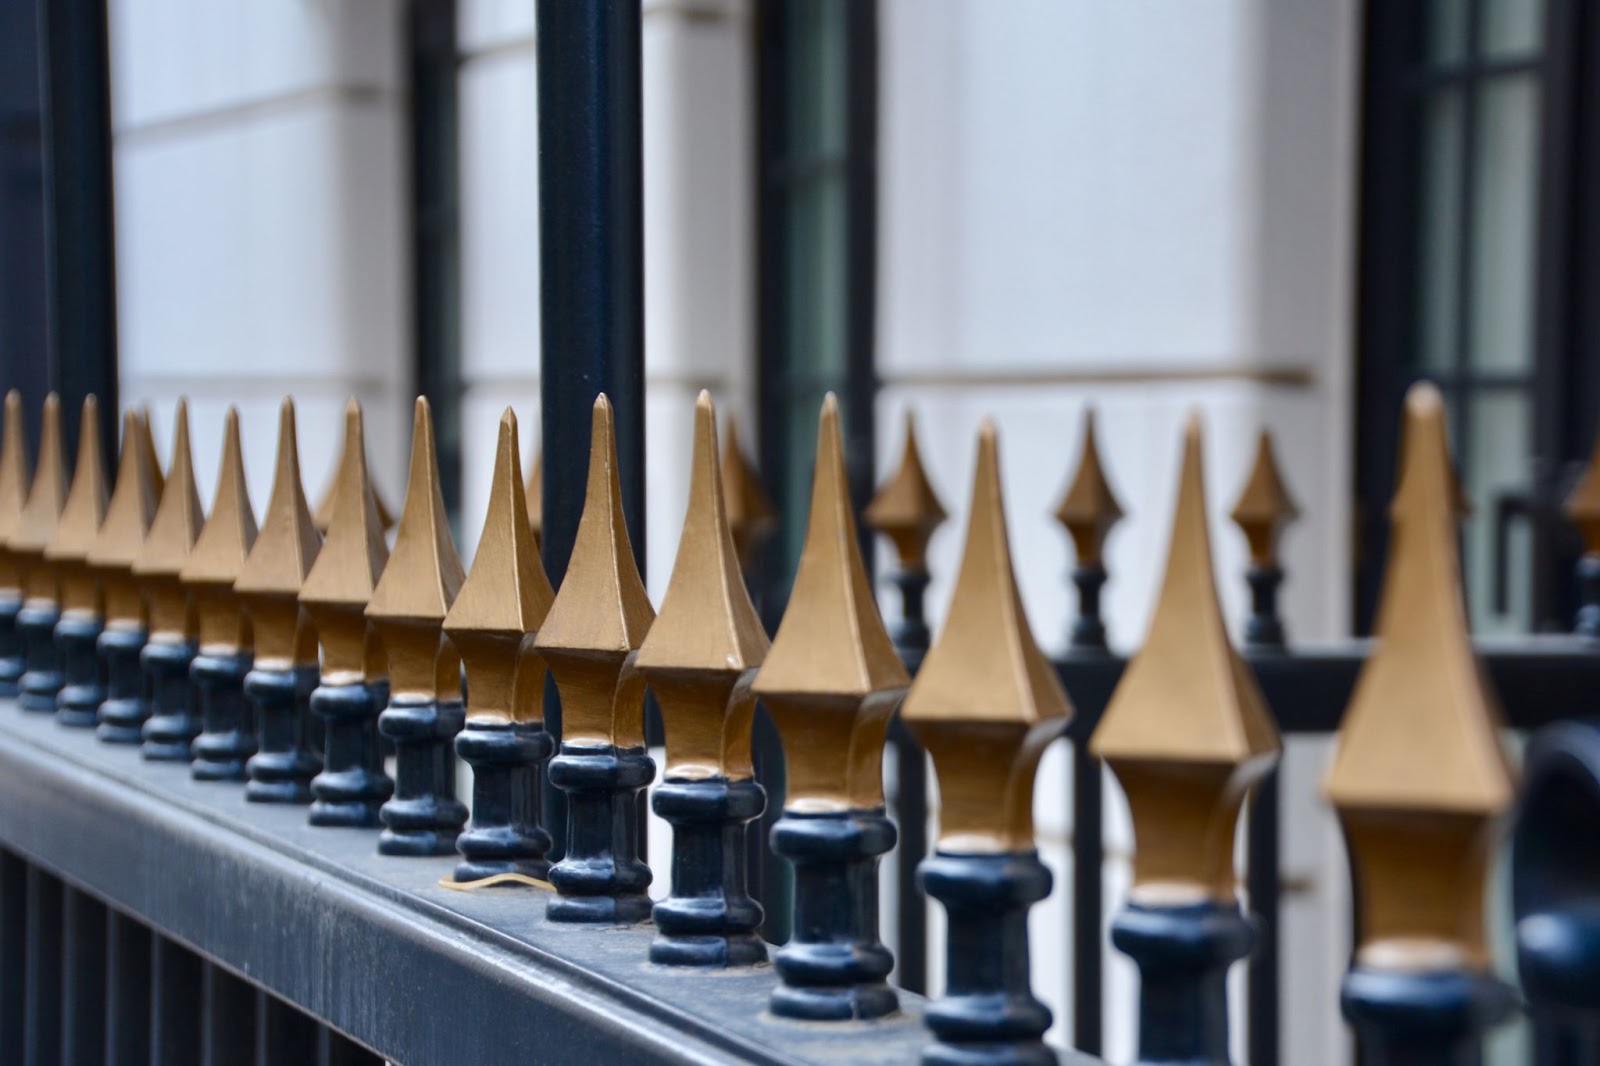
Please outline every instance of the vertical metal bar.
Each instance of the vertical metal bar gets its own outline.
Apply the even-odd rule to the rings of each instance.
[[[1250,807],[1247,850],[1247,889],[1251,912],[1257,928],[1257,942],[1249,962],[1247,974],[1248,1049],[1250,1066],[1277,1066],[1280,1052],[1280,886],[1281,882],[1280,823],[1281,804],[1279,770],[1275,769],[1256,785]]]
[[[316,1066],[382,1066],[385,1060],[331,1028],[323,1027],[318,1034]]]
[[[12,853],[0,853],[0,1061],[15,1062],[22,1060],[24,1050],[27,923],[27,865]]]
[[[1073,837],[1072,957],[1073,961],[1073,1047],[1094,1056],[1101,1052],[1103,1017],[1102,985],[1103,977],[1103,770],[1101,762],[1089,754],[1085,741],[1073,743],[1074,778],[1071,798]]]
[[[256,992],[252,986],[215,964],[206,961],[202,967],[201,1038],[201,1062],[206,1066],[236,1066],[250,1061],[254,1052],[255,1040]]]
[[[895,816],[899,835],[896,852],[897,930],[896,961],[899,986],[909,991],[924,995],[927,990],[927,901],[917,883],[917,867],[928,854],[927,813],[927,771],[926,754],[897,715],[890,725],[890,738],[894,745],[896,774]]]
[[[107,957],[106,1066],[146,1066],[150,1060],[151,1036],[151,931],[138,921],[113,911],[107,911]]]
[[[47,309],[44,286],[45,251],[42,152],[38,3],[0,3],[0,67],[10,75],[0,79],[0,204],[0,391],[16,387],[22,392],[25,411],[38,412],[48,388]],[[29,438],[29,454],[37,454],[37,440]],[[21,1054],[20,1036],[13,1058]]]
[[[560,584],[573,543],[585,493],[592,400],[602,391],[609,396],[615,412],[616,446],[629,535],[642,573],[645,542],[644,479],[643,243],[641,80],[641,12],[638,0],[537,0],[538,135],[541,250],[541,382],[543,458],[543,562],[553,584]],[[565,797],[545,782],[545,823],[554,838],[553,859],[564,853]],[[560,713],[552,684],[546,692],[546,726],[559,743]]]
[[[40,24],[41,91],[45,184],[46,275],[50,319],[48,331],[52,384],[62,397],[66,440],[76,440],[82,397],[92,392],[100,398],[101,437],[108,466],[113,462],[118,418],[113,197],[107,14],[104,0],[53,0],[39,4]]]
[[[152,952],[152,1007],[151,1066],[195,1066],[200,1060],[201,959],[181,945],[164,937],[156,936]]]
[[[256,1034],[256,1066],[308,1066],[318,1060],[318,1026],[313,1018],[266,992],[258,992],[257,997]]]
[[[25,1043],[22,1061],[28,1066],[58,1066],[60,1061],[62,952],[62,883],[31,864],[27,869],[27,906],[25,1002]]]
[[[106,1055],[106,909],[103,904],[81,892],[69,887],[63,889],[63,952],[61,1061],[72,1066],[103,1066]]]

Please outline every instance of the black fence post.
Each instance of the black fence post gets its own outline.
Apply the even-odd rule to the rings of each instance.
[[[23,648],[23,670],[18,681],[20,707],[31,712],[54,712],[62,678],[54,633],[60,614],[59,583],[55,565],[45,558],[45,551],[54,537],[67,493],[66,466],[62,442],[61,405],[54,392],[45,398],[38,465],[20,519],[9,540],[9,547],[22,565],[24,597],[15,622]]]

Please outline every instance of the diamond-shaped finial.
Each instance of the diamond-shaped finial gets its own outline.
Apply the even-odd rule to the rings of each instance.
[[[156,450],[151,420],[152,416],[148,405],[142,405],[138,412],[143,431],[142,438],[148,464],[153,473],[153,482],[158,502],[165,487],[166,472],[161,463]]]
[[[777,514],[740,444],[736,420],[729,416],[726,422],[726,432],[721,465],[722,489],[729,523],[742,570],[747,572],[761,547],[777,528]]]
[[[1270,433],[1262,428],[1259,436],[1253,465],[1244,487],[1230,514],[1230,519],[1244,532],[1249,548],[1251,564],[1256,567],[1276,567],[1278,563],[1278,543],[1284,529],[1299,517],[1299,510],[1280,474]]]
[[[1594,449],[1581,477],[1564,502],[1564,514],[1577,528],[1581,537],[1585,554],[1600,556],[1600,435],[1597,435]]]
[[[1340,730],[1338,748],[1323,790],[1340,813],[1362,906],[1357,959],[1375,967],[1488,965],[1483,904],[1494,824],[1512,801],[1515,785],[1499,736],[1501,715],[1473,650],[1462,591],[1458,539],[1458,491],[1448,448],[1443,401],[1434,385],[1420,382],[1407,393],[1399,480],[1391,510],[1390,550],[1376,622],[1374,650],[1362,668]]]
[[[129,410],[123,417],[122,439],[115,485],[94,542],[87,555],[87,561],[102,581],[106,624],[144,628],[145,611],[144,598],[132,570],[154,516],[160,495],[151,458],[153,453],[148,444],[148,423],[142,414]]]
[[[103,611],[99,577],[89,566],[87,559],[105,516],[108,490],[102,457],[97,398],[91,394],[85,398],[82,409],[77,457],[74,475],[54,535],[44,551],[44,558],[55,567],[60,585],[61,606],[63,610],[89,612],[99,618]]]
[[[18,524],[29,493],[29,475],[22,398],[19,390],[13,389],[6,394],[4,405],[5,415],[3,441],[0,445],[0,555],[8,555],[7,542]]]
[[[1055,520],[1067,530],[1073,542],[1078,566],[1099,566],[1102,561],[1104,543],[1109,532],[1125,514],[1105,474],[1100,460],[1096,432],[1096,411],[1091,406],[1085,413],[1079,463],[1068,487],[1053,513]]]
[[[1015,581],[1002,498],[996,429],[987,419],[980,430],[965,549],[943,629],[923,663],[902,708],[902,717],[933,758],[941,790],[941,850],[960,854],[1027,850],[1033,845],[1032,799],[1034,770],[1046,746],[1061,733],[1073,710],[1054,669],[1035,642]]]
[[[342,440],[340,452],[335,461],[333,478],[328,484],[312,511],[315,527],[322,536],[327,537],[333,519],[339,487],[339,472],[345,468],[346,454],[349,446],[348,433]],[[371,485],[370,490],[373,496],[378,520],[381,530],[386,531],[395,525],[395,516],[375,487]]]
[[[132,571],[143,582],[149,610],[151,637],[181,642],[197,636],[197,623],[188,591],[179,578],[205,519],[193,473],[187,400],[180,398],[177,405],[171,463],[156,511]]]
[[[225,419],[223,452],[211,510],[181,570],[180,578],[191,590],[198,615],[200,642],[205,647],[249,650],[252,646],[251,627],[233,587],[255,542],[258,528],[249,494],[243,463],[238,410],[230,405]]]
[[[20,559],[24,572],[25,594],[28,599],[39,598],[57,601],[58,591],[54,568],[43,564],[43,553],[55,535],[68,490],[63,454],[59,399],[55,393],[49,393],[44,403],[39,457],[31,486],[18,521],[7,541],[10,551]]]
[[[906,416],[906,437],[900,465],[893,476],[880,488],[863,513],[863,518],[872,529],[889,538],[895,547],[900,568],[907,570],[924,570],[926,547],[933,533],[946,520],[947,514],[927,477],[917,442],[914,413],[908,410]]]
[[[292,399],[285,397],[281,403],[274,477],[269,501],[257,538],[235,581],[235,589],[249,614],[254,632],[255,663],[259,669],[284,670],[317,663],[316,634],[299,603],[299,593],[320,548],[321,539],[313,523],[300,477],[295,410]]]

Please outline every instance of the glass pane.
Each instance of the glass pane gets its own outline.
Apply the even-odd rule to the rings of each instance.
[[[1429,0],[1424,18],[1423,39],[1423,57],[1429,64],[1440,65],[1459,62],[1465,58],[1467,35],[1469,0]]]
[[[1422,105],[1418,218],[1417,338],[1416,361],[1423,369],[1438,370],[1455,365],[1458,298],[1457,269],[1460,253],[1460,226],[1463,107],[1460,90],[1446,88],[1426,98]]]
[[[1478,369],[1517,370],[1531,367],[1534,341],[1533,317],[1536,274],[1536,242],[1538,159],[1538,87],[1530,75],[1490,80],[1479,88],[1476,140],[1473,160],[1472,273],[1470,284],[1469,362]]]
[[[1524,493],[1531,488],[1531,399],[1520,390],[1496,390],[1468,395],[1466,413],[1466,441],[1456,452],[1465,458],[1464,486],[1474,508],[1465,528],[1463,559],[1471,625],[1476,633],[1525,633],[1531,630],[1531,539],[1525,523],[1513,523],[1508,530],[1505,557],[1507,611],[1495,609],[1495,514],[1498,498],[1508,493]]]
[[[1498,59],[1532,55],[1541,50],[1545,0],[1483,0],[1480,52],[1485,56]]]

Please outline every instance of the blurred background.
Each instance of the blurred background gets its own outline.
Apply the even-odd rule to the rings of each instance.
[[[899,459],[905,411],[916,411],[929,473],[953,518],[931,542],[929,610],[936,629],[955,573],[978,419],[996,416],[1019,584],[1040,644],[1059,649],[1073,610],[1067,540],[1049,515],[1077,458],[1083,411],[1098,407],[1103,462],[1130,518],[1110,537],[1105,608],[1114,647],[1138,647],[1161,570],[1184,414],[1203,410],[1219,584],[1231,619],[1244,616],[1244,539],[1225,521],[1264,425],[1303,514],[1286,539],[1285,617],[1297,642],[1365,631],[1375,604],[1402,389],[1421,375],[1444,387],[1471,514],[1464,533],[1473,625],[1483,633],[1563,626],[1572,613],[1569,544],[1557,508],[1600,419],[1599,304],[1589,294],[1600,238],[1600,11],[1571,0],[644,0],[648,586],[660,601],[684,511],[692,397],[708,387],[732,420],[777,509],[780,527],[751,574],[771,621],[779,617],[804,531],[817,407],[827,389],[840,394],[858,503]],[[401,502],[411,396],[433,401],[444,484],[464,559],[478,536],[499,410],[514,405],[530,460],[539,423],[539,281],[534,19],[532,0],[112,0],[63,6],[89,19],[68,44],[39,26],[39,0],[0,0],[0,382],[38,403],[47,389],[83,393],[152,405],[164,455],[177,396],[191,398],[202,497],[209,498],[227,405],[241,408],[252,499],[266,503],[278,398],[296,397],[308,493],[325,487],[346,395],[366,404],[373,472],[386,499]],[[1343,847],[1316,793],[1328,742],[1292,742],[1285,783],[1283,1031],[1330,1063],[1347,1061],[1336,987],[1349,948]],[[1053,752],[1038,789],[1039,835],[1059,888],[1035,913],[1035,983],[1067,1037],[1072,1018],[1066,908],[1068,760]],[[1106,993],[1108,1055],[1131,1054],[1132,970],[1116,956]],[[47,280],[64,258],[115,294],[109,307],[52,305]],[[1126,808],[1108,796],[1107,916],[1127,883]],[[86,164],[53,205],[44,194],[45,143]],[[59,223],[99,208],[115,215],[100,232]],[[68,50],[41,94],[41,55]],[[66,124],[48,101],[87,101]]]

